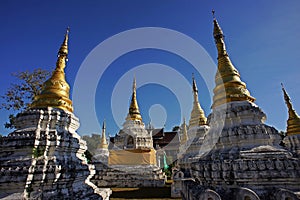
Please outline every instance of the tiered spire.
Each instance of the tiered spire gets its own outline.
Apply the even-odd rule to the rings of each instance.
[[[196,83],[194,76],[192,77],[193,81],[193,96],[194,94],[193,108],[191,112],[191,115],[189,123],[189,128],[195,127],[203,125],[205,125],[207,120],[204,113],[203,109],[202,109],[198,100],[198,91]]]
[[[108,146],[106,138],[106,125],[104,120],[102,128],[102,133],[101,142],[99,146],[100,149],[108,149]]]
[[[134,76],[133,85],[133,89],[131,103],[129,108],[129,112],[127,117],[126,120],[137,120],[142,121],[142,118],[140,114],[139,108],[136,97],[136,79]]]
[[[218,52],[218,71],[215,78],[216,87],[214,88],[214,92],[213,103],[212,108],[214,108],[225,103],[235,101],[243,101],[248,100],[246,101],[255,102],[255,98],[251,96],[249,92],[246,87],[245,83],[241,81],[239,73],[232,63],[227,53],[224,41],[224,37],[223,32],[220,27],[215,17],[213,21],[214,27],[213,33],[216,45]],[[214,15],[214,10],[213,13]]]
[[[281,83],[284,96],[285,101],[288,108],[288,113],[289,117],[287,121],[287,135],[291,135],[300,134],[300,119],[298,115],[295,110],[294,110],[289,96],[284,88],[283,83],[282,85]]]
[[[182,127],[182,137],[180,141],[181,146],[182,145],[186,144],[186,142],[188,141],[187,128],[186,122],[184,117]]]
[[[56,63],[56,67],[51,76],[43,85],[41,93],[35,97],[33,103],[31,104],[31,108],[44,108],[51,107],[60,108],[68,111],[73,112],[73,108],[69,93],[70,87],[66,81],[65,78],[64,68],[66,67],[67,58],[68,54],[68,43],[69,27],[66,32],[64,40],[59,50],[58,54],[58,58]]]

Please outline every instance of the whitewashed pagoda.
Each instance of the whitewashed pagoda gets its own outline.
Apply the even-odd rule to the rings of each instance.
[[[194,158],[198,156],[204,150],[202,149],[205,136],[210,127],[207,124],[207,119],[203,110],[200,104],[198,94],[198,89],[196,81],[193,74],[192,81],[193,103],[193,107],[190,116],[189,124],[190,125],[186,126],[185,119],[181,129],[182,135],[179,154],[178,155],[178,162],[177,162],[180,167],[176,168],[173,173],[173,181],[171,193],[172,197],[181,197],[180,193],[182,188],[181,179],[185,177],[190,177],[190,165]],[[175,178],[180,174],[185,174],[180,178]]]
[[[87,148],[86,143],[76,132],[79,126],[79,120],[73,113],[73,108],[69,93],[70,88],[65,79],[65,70],[68,54],[68,36],[69,30],[67,30],[64,40],[59,50],[55,69],[50,77],[43,85],[41,93],[35,97],[30,107],[25,111],[17,115],[15,125],[17,129],[6,137],[2,137],[0,143],[0,149],[1,153],[0,162],[0,198],[11,199],[108,199],[111,193],[111,189],[97,188],[90,180],[95,172],[93,165],[88,164],[85,155]]]
[[[181,145],[180,152],[178,156],[178,162],[184,164],[188,164],[193,157],[198,154],[202,144],[202,141],[205,135],[209,128],[209,126],[207,126],[207,119],[203,110],[199,102],[198,91],[196,81],[193,74],[192,80],[193,102],[193,107],[190,116],[189,124],[187,128],[187,130],[185,130],[184,125],[182,129],[183,133],[187,135],[186,138],[189,138],[181,141]]]
[[[110,150],[109,163],[110,165],[114,165],[123,164],[121,165],[141,164],[156,165],[156,152],[153,147],[152,132],[147,131],[143,122],[139,109],[136,96],[136,80],[134,77],[132,96],[128,114],[125,122],[123,125],[123,127],[115,137],[114,140],[114,146],[112,150]]]
[[[220,27],[215,17],[213,21],[214,27],[213,35],[218,52],[218,69],[215,78],[216,85],[214,91],[212,110],[207,119],[207,124],[209,128],[204,135],[204,139],[194,140],[191,146],[201,140],[201,145],[197,154],[187,160],[183,160],[179,161],[179,170],[183,172],[185,176],[182,180],[181,194],[183,199],[194,200],[198,199],[221,200],[292,200],[299,199],[300,193],[300,162],[299,158],[292,154],[287,147],[280,146],[281,142],[281,137],[276,129],[265,124],[266,114],[254,103],[255,98],[251,96],[238,71],[232,63],[226,50],[223,32]],[[298,118],[289,103],[289,99],[285,96],[289,109],[288,134],[286,141],[288,147],[298,153],[296,146],[299,145],[295,143],[299,126],[299,123],[295,124]]]
[[[139,109],[136,92],[136,80],[134,77],[132,95],[128,114],[122,128],[114,138],[114,141],[110,150],[109,148],[108,164],[105,164],[98,161],[94,161],[96,168],[96,175],[92,180],[98,187],[163,187],[165,183],[166,177],[160,168],[157,166],[156,151],[153,147],[152,132],[147,131],[143,122]]]

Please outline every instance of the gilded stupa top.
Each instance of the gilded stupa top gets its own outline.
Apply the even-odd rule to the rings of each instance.
[[[298,115],[295,110],[294,110],[289,96],[284,88],[283,84],[280,85],[282,85],[282,89],[284,96],[285,102],[288,108],[288,114],[287,127],[287,131],[286,135],[291,135],[300,134],[300,119]]]
[[[66,32],[64,40],[58,52],[58,58],[56,63],[56,67],[51,76],[48,80],[44,82],[41,93],[34,97],[34,100],[31,105],[31,108],[42,108],[53,107],[62,109],[68,111],[73,112],[73,108],[72,103],[69,92],[70,88],[68,83],[66,82],[64,69],[66,65],[68,53],[68,43],[69,27]]]
[[[99,146],[100,149],[108,149],[108,146],[106,138],[106,125],[104,120],[102,128],[102,133],[101,142]]]
[[[249,92],[246,87],[245,83],[241,81],[239,73],[232,63],[227,53],[224,38],[223,32],[218,23],[215,17],[213,21],[214,25],[213,35],[218,52],[218,70],[215,79],[216,86],[214,89],[214,93],[212,109],[220,105],[224,104],[228,102],[239,101],[247,101],[254,102],[255,98],[251,96]],[[214,15],[214,10],[213,13]]]
[[[199,126],[204,125],[206,124],[207,120],[204,113],[203,109],[202,109],[198,100],[198,91],[196,83],[194,76],[192,77],[193,81],[193,94],[194,98],[193,103],[193,108],[191,112],[191,115],[189,123],[189,128],[195,127]]]
[[[136,93],[136,78],[134,77],[133,85],[133,89],[131,101],[129,109],[129,112],[127,117],[126,120],[130,120],[137,121],[135,120],[142,121],[142,118],[140,114],[139,107],[137,102]]]

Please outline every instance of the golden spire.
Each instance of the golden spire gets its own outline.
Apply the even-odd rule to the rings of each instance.
[[[68,53],[68,41],[69,27],[67,29],[64,40],[59,50],[58,54],[58,58],[56,63],[56,67],[51,76],[43,85],[42,90],[40,94],[34,97],[34,101],[31,105],[31,108],[42,108],[53,107],[58,108],[72,112],[73,110],[72,102],[69,97],[69,92],[70,88],[68,84],[65,79],[64,67],[65,69]]]
[[[203,125],[205,125],[207,120],[204,113],[203,109],[202,109],[198,100],[198,91],[195,79],[193,74],[192,78],[193,82],[193,96],[194,94],[193,108],[191,112],[191,115],[189,123],[189,128],[195,127]]]
[[[214,108],[220,105],[228,102],[237,101],[243,101],[248,100],[246,101],[255,102],[255,98],[251,96],[249,92],[246,87],[245,83],[241,81],[239,73],[232,63],[227,53],[224,41],[224,37],[223,32],[220,27],[217,21],[214,16],[213,22],[214,24],[214,28],[213,33],[216,45],[218,52],[218,71],[215,77],[216,88],[215,86],[214,91],[213,103],[212,108]],[[212,14],[214,15],[214,10]]]
[[[287,121],[287,131],[286,135],[291,135],[300,134],[300,119],[298,115],[295,110],[294,110],[289,96],[284,88],[283,84],[280,85],[282,85],[282,89],[284,94],[284,98],[288,108],[288,113],[289,117]]]
[[[141,117],[137,101],[136,96],[136,79],[134,76],[133,86],[133,90],[131,102],[129,109],[129,112],[127,117],[126,120],[137,120],[142,121],[142,117]]]
[[[108,149],[108,146],[106,138],[106,130],[105,132],[106,128],[105,121],[103,123],[102,129],[102,133],[101,142],[99,146],[99,148],[104,149]]]
[[[188,141],[187,128],[185,118],[183,119],[182,130],[182,139],[180,140],[180,144],[183,145]]]

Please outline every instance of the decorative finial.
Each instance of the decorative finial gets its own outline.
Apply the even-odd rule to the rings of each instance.
[[[68,45],[67,42],[68,44],[68,40],[70,29],[69,25],[66,30],[65,36],[64,45]]]
[[[198,92],[198,91],[195,79],[194,74],[193,72],[192,75],[193,88],[194,96],[196,92],[197,94]]]
[[[134,74],[133,87],[133,89],[132,89],[134,93],[136,90],[136,76]]]
[[[70,30],[70,29],[69,25],[66,30],[65,37],[66,38],[68,38]],[[65,41],[64,42],[65,44]]]
[[[106,128],[106,120],[104,119],[102,129],[103,130],[107,129]]]
[[[64,58],[67,62],[68,50],[68,40],[70,29],[71,28],[67,27],[65,35],[64,40],[59,50],[58,55],[59,59],[60,57],[64,57]]]
[[[212,9],[212,15],[215,20],[215,11],[216,10]]]
[[[284,98],[286,103],[289,110],[293,110],[293,109],[290,98],[285,89],[283,83],[281,83],[282,90],[284,94]]]

